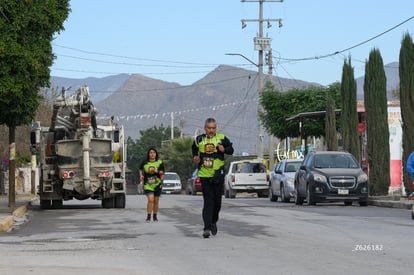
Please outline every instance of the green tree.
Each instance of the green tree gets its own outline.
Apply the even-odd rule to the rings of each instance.
[[[402,122],[402,129],[403,133],[402,136],[403,158],[402,162],[403,164],[407,163],[408,156],[414,149],[414,97],[414,45],[410,34],[406,33],[402,40],[399,58],[400,97],[400,102]],[[406,168],[406,165],[403,165],[403,181],[407,193],[410,193],[414,191],[411,185],[411,180]]]
[[[390,158],[389,135],[386,87],[386,78],[382,58],[379,50],[374,48],[370,53],[369,58],[365,66],[364,91],[364,96],[366,115],[367,143],[367,150],[369,169],[370,191],[371,195],[387,195],[390,182]]]
[[[356,82],[354,76],[354,69],[351,64],[351,59],[349,56],[348,63],[345,59],[343,66],[341,85],[341,119],[343,146],[344,151],[350,152],[359,162],[360,160],[360,149],[358,129],[357,96],[356,98],[357,88]]]
[[[297,120],[286,121],[286,119],[302,112],[307,112],[322,111],[326,110],[326,100],[327,88],[319,87],[311,87],[304,89],[294,89],[283,93],[278,91],[266,91],[267,85],[265,91],[262,95],[260,101],[265,112],[261,115],[261,120],[265,128],[275,136],[281,139],[288,137],[297,137],[301,136],[305,138],[309,136],[317,136],[315,137],[325,136],[325,127],[324,120],[318,119],[310,119],[302,122],[301,132]],[[339,102],[339,84],[333,84],[328,88],[335,102]]]
[[[193,172],[197,167],[192,161],[192,154],[191,147],[193,142],[193,138],[187,138],[181,138],[175,139],[170,143],[162,147],[161,150],[163,157],[164,162],[165,160],[166,171],[177,172],[182,180],[182,185],[184,189],[186,183],[186,179],[190,178]]]
[[[159,127],[155,126],[144,131],[140,131],[140,139],[134,140],[130,137],[128,137],[127,142],[127,167],[131,170],[134,177],[137,182],[139,173],[138,171],[140,163],[145,160],[147,156],[147,152],[150,147],[156,148],[159,153],[162,159],[161,148],[163,144],[168,144],[171,140],[171,127],[165,127],[161,124]],[[180,130],[176,127],[174,127],[174,136],[180,136]]]
[[[30,137],[29,133],[31,126],[29,125],[24,125],[16,127],[15,143],[16,145],[16,165],[22,164],[26,164],[31,161],[31,153],[30,148],[28,145],[30,142]],[[52,104],[51,99],[54,98],[50,96],[51,91],[53,96],[53,90],[45,89],[39,92],[42,98],[39,104],[39,107],[35,116],[34,120],[44,122],[49,121],[52,113]],[[7,125],[0,125],[0,160],[8,160],[9,147],[8,130]],[[0,173],[8,168],[5,165],[0,165]],[[33,189],[32,192],[36,192]]]
[[[49,87],[50,73],[50,67],[55,57],[52,51],[51,42],[55,33],[63,30],[63,23],[66,19],[70,11],[69,6],[69,0],[30,0],[23,1],[3,0],[1,4],[0,29],[0,59],[1,63],[0,72],[0,124],[5,124],[9,129],[9,144],[15,147],[15,131],[17,126],[26,125],[32,121],[39,105],[40,97],[37,91],[42,87]],[[9,206],[15,206],[15,190],[14,181],[15,161],[12,153],[10,158],[9,173]]]

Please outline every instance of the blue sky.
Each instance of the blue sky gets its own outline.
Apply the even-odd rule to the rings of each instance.
[[[248,22],[246,28],[242,29],[241,19],[259,19],[259,3],[236,0],[211,0],[207,1],[171,0],[70,0],[72,11],[64,25],[65,30],[58,34],[53,42],[53,49],[57,58],[51,69],[51,75],[71,78],[102,77],[124,73],[131,74],[139,73],[152,78],[188,85],[200,79],[221,64],[235,66],[256,71],[256,67],[241,57],[224,55],[227,53],[239,53],[258,64],[258,52],[254,50],[253,38],[258,35],[259,27],[258,22]],[[264,2],[263,7],[263,19],[281,19],[283,25],[280,29],[275,21],[270,29],[265,22],[263,26],[264,35],[272,38],[273,60],[274,66],[273,75],[328,85],[341,79],[342,68],[345,58],[351,56],[356,78],[364,75],[364,63],[373,47],[380,49],[385,65],[398,60],[402,37],[407,32],[414,36],[414,0],[379,1],[375,0],[286,0],[282,2]],[[266,65],[263,73],[268,72]]]

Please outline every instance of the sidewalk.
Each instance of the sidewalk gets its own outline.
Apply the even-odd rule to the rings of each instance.
[[[11,209],[8,205],[9,199],[8,195],[0,195],[0,234],[3,232],[7,232],[14,223],[17,218],[22,216],[26,213],[31,202],[37,199],[37,195],[27,194],[20,194],[16,196],[16,200],[15,207]]]
[[[8,195],[0,195],[0,234],[9,230],[14,223],[17,218],[24,215],[27,211],[32,202],[38,199],[37,195],[25,194],[23,195],[16,195],[16,204],[15,208],[11,209],[8,205],[9,200]],[[408,200],[407,197],[393,196],[380,196],[376,197],[370,197],[368,204],[374,206],[392,208],[397,208],[411,210],[413,205],[413,200]]]

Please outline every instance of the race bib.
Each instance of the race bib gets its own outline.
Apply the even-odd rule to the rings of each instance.
[[[214,159],[215,158],[205,157],[203,159],[203,166],[206,168],[211,168],[213,167]]]
[[[148,177],[148,182],[149,184],[153,184],[157,183],[157,177],[155,176],[150,176],[152,177]]]

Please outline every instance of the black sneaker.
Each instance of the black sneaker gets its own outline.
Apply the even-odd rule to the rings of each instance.
[[[211,233],[214,237],[217,233],[217,226],[214,222],[214,224],[212,224],[211,229]]]
[[[203,233],[203,237],[205,238],[209,238],[210,236],[210,230],[204,230]]]

